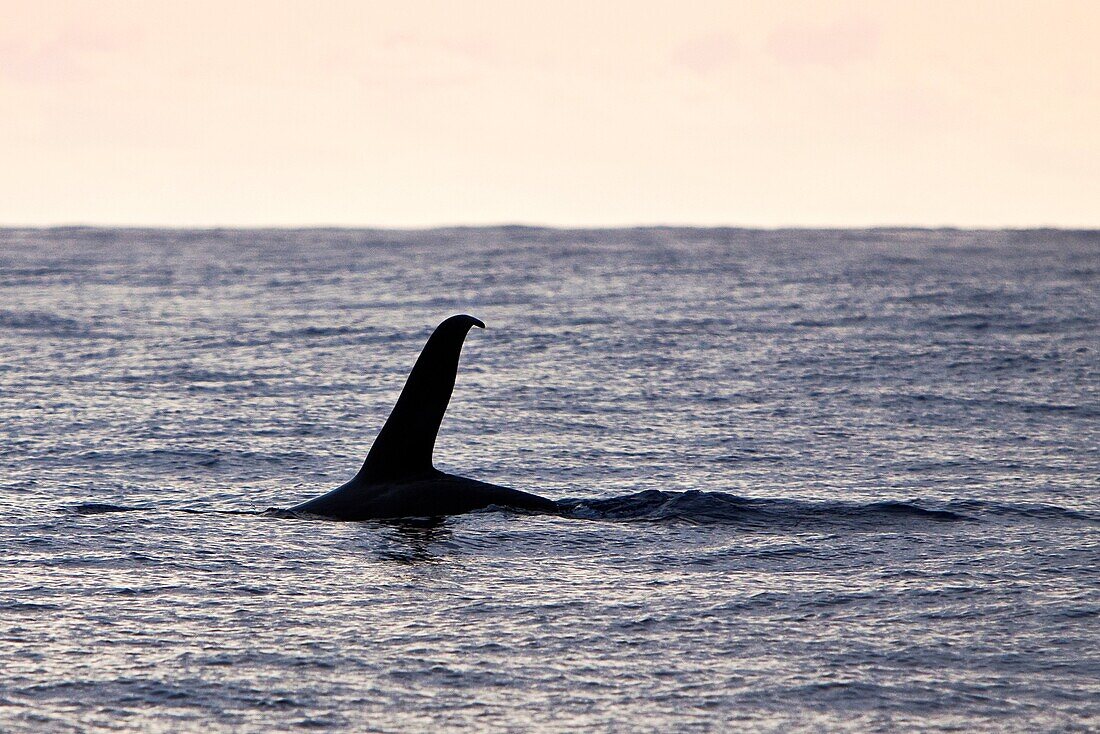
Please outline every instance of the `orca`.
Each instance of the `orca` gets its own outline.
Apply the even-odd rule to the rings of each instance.
[[[293,516],[311,516],[350,521],[410,517],[431,517],[460,514],[492,506],[540,512],[553,512],[559,509],[556,502],[533,494],[445,473],[434,468],[432,460],[435,440],[454,388],[461,351],[465,338],[472,327],[485,328],[483,322],[469,315],[457,315],[444,320],[430,336],[406,381],[398,400],[374,442],[360,471],[347,483],[323,495],[288,509]]]

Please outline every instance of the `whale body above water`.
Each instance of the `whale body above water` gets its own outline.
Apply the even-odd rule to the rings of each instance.
[[[289,513],[343,520],[360,520],[407,517],[427,517],[458,514],[494,506],[552,513],[560,508],[554,501],[521,491],[444,473],[434,468],[432,458],[436,437],[454,388],[462,345],[471,327],[485,328],[483,322],[469,315],[455,315],[443,321],[430,336],[415,364],[389,417],[375,440],[361,469],[350,481],[324,495],[290,508]]]

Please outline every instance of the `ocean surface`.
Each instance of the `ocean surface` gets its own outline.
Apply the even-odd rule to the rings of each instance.
[[[0,731],[775,731],[1095,731],[1100,728],[1100,233],[1067,231],[627,229],[590,231],[505,227],[429,231],[0,229]],[[472,313],[489,326],[470,334],[435,456],[439,469],[570,501],[562,517],[492,510],[438,520],[349,523],[264,516],[324,492],[355,474],[433,326],[454,313]]]

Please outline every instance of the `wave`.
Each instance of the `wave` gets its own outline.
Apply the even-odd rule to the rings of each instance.
[[[887,520],[896,522],[909,520],[939,522],[954,522],[972,520],[969,516],[949,509],[929,508],[912,502],[884,501],[864,504],[840,502],[812,502],[795,500],[746,498],[721,492],[694,491],[676,492],[649,490],[635,494],[594,500],[563,500],[561,504],[568,507],[567,515],[583,519],[638,521],[679,521],[697,524],[733,524],[766,528],[838,522],[848,524],[864,522],[879,524]]]
[[[568,499],[560,502],[568,516],[584,519],[621,521],[684,522],[695,524],[733,524],[747,527],[776,528],[810,524],[841,524],[880,527],[910,522],[933,522],[938,523],[973,522],[993,517],[1023,517],[1048,520],[1069,520],[1100,523],[1100,516],[1053,505],[1023,505],[973,500],[956,500],[947,502],[903,501],[892,500],[863,503],[836,501],[817,502],[787,499],[746,498],[722,492],[695,491],[679,492],[650,490],[634,494],[600,499]]]
[[[70,512],[81,515],[93,515],[132,511],[151,508],[143,508],[129,507],[103,503],[84,503],[66,508]]]
[[[18,310],[0,309],[0,329],[57,337],[82,337],[103,336],[103,334],[91,324],[43,310]]]
[[[131,512],[152,512],[163,511],[178,512],[190,514],[207,515],[261,516],[268,514],[264,512],[247,510],[228,510],[170,507],[142,506],[128,506],[103,503],[83,503],[63,508],[70,513],[80,515],[94,515]]]

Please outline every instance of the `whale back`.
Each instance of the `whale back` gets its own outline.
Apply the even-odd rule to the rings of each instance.
[[[356,479],[370,483],[386,482],[429,474],[433,471],[432,457],[436,437],[454,388],[462,345],[471,327],[485,328],[481,321],[468,315],[457,315],[444,320],[430,336],[406,381],[398,400],[374,442]]]

